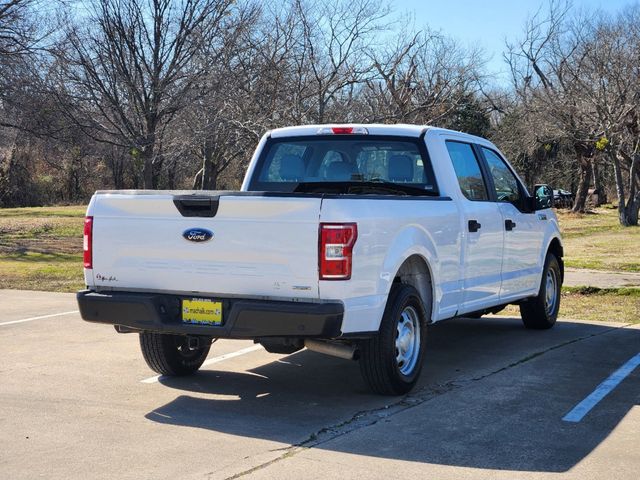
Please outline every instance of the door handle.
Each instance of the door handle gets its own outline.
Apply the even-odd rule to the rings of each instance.
[[[512,230],[516,227],[516,223],[509,219],[508,219],[506,220],[505,221],[505,228],[507,231],[511,231]]]
[[[469,232],[476,232],[481,228],[481,224],[476,221],[478,220],[469,220],[468,222],[468,226]]]

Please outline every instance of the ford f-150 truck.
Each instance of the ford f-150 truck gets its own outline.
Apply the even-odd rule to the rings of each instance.
[[[424,363],[426,330],[435,322],[459,316],[476,317],[502,309],[507,304],[519,305],[525,328],[546,329],[554,325],[558,313],[563,275],[563,248],[549,186],[536,186],[533,196],[495,145],[485,139],[445,129],[407,125],[322,125],[279,128],[266,133],[257,146],[240,191],[97,191],[89,203],[84,231],[84,272],[87,288],[76,295],[83,320],[114,325],[118,333],[139,332],[141,351],[150,368],[163,375],[184,375],[198,371],[216,338],[252,339],[274,353],[290,353],[305,348],[360,361],[362,376],[373,391],[385,394],[403,394],[413,387]]]

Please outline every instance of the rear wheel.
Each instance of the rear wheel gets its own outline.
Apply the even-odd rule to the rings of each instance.
[[[554,326],[559,312],[562,277],[558,260],[551,252],[546,257],[540,288],[537,296],[528,300],[520,305],[520,310],[523,322],[526,328],[533,329],[548,329]]]
[[[209,340],[200,341],[198,346],[189,345],[188,337],[182,335],[164,334],[149,332],[142,332],[140,335],[140,344],[143,356],[148,366],[157,373],[170,376],[179,376],[191,374],[198,370],[208,355],[211,345]]]
[[[370,388],[377,393],[389,395],[401,395],[411,390],[418,379],[423,363],[426,335],[426,314],[418,292],[410,285],[394,284],[391,289],[379,331],[376,336],[360,343],[360,366],[363,377]]]

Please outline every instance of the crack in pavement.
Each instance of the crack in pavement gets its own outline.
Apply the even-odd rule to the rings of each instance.
[[[611,327],[606,330],[569,340],[559,344],[551,346],[548,348],[531,354],[523,358],[504,367],[498,369],[487,374],[472,378],[466,381],[468,383],[478,381],[514,367],[523,364],[549,352],[584,340],[609,333],[612,331],[631,326],[632,324],[626,323],[628,324],[621,324],[621,326]]]
[[[622,324],[602,331],[583,336],[560,343],[540,351],[530,354],[515,362],[480,376],[467,379],[462,378],[446,383],[427,386],[406,395],[398,401],[387,406],[357,412],[350,418],[340,423],[325,427],[312,434],[305,440],[293,445],[272,451],[283,451],[284,453],[273,459],[228,477],[224,480],[235,480],[253,473],[297,454],[358,430],[371,426],[405,411],[424,404],[439,396],[469,385],[528,362],[549,352],[595,337],[607,334],[632,325],[633,324]],[[211,478],[216,472],[206,474],[207,478]]]

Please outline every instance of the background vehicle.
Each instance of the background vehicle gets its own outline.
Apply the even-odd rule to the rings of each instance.
[[[452,317],[496,312],[509,303],[519,303],[526,328],[552,328],[558,313],[563,270],[561,241],[547,186],[540,186],[539,195],[532,196],[496,147],[485,139],[437,128],[405,125],[318,126],[287,127],[269,132],[260,140],[240,192],[97,191],[89,204],[85,226],[85,278],[88,289],[77,294],[84,320],[113,324],[119,332],[139,332],[143,355],[151,368],[169,376],[195,372],[206,358],[213,338],[251,338],[272,352],[291,353],[303,347],[360,361],[363,378],[376,393],[401,394],[411,390],[419,375],[425,353],[425,332],[430,324]]]
[[[557,190],[553,190],[554,200],[554,206],[561,208],[569,208],[573,205],[574,199],[574,194],[568,191],[560,189],[555,189]]]

